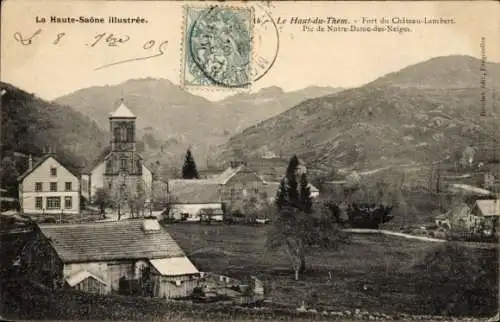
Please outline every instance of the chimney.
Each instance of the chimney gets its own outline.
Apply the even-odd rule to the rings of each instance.
[[[33,169],[33,159],[31,154],[29,154],[28,161],[28,169],[31,170]]]

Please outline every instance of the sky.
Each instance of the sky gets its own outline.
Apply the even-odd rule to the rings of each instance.
[[[250,3],[258,14],[267,11],[274,21],[288,19],[287,23],[280,25],[278,43],[274,30],[255,26],[254,52],[273,57],[277,43],[279,48],[275,63],[264,76],[251,86],[252,91],[271,86],[278,86],[288,91],[314,86],[351,87],[359,86],[386,74],[433,57],[460,54],[481,58],[483,53],[488,61],[500,62],[500,48],[497,44],[500,34],[499,4],[493,1],[479,2],[428,2],[320,2]],[[180,86],[182,82],[184,19],[185,5],[195,6],[206,5],[199,2],[186,3],[161,1],[42,1],[8,0],[2,2],[1,41],[1,80],[46,99],[51,100],[85,87],[111,85],[137,78],[165,78]],[[412,32],[333,32],[303,31],[303,25],[288,23],[293,17],[302,18],[328,16],[349,19],[350,24],[373,27],[373,24],[361,25],[362,17],[376,19],[379,26],[381,17],[454,19],[455,24],[397,25],[411,28]],[[50,16],[65,17],[143,17],[149,23],[141,24],[94,24],[36,23],[44,18],[50,21]],[[234,89],[189,87],[188,91],[211,100],[217,100],[235,93]],[[96,70],[100,66],[123,60],[151,55],[158,53],[158,43],[168,41],[161,56],[116,65]],[[106,46],[106,40],[111,34],[116,38],[129,37],[128,41],[116,46]],[[485,39],[485,51],[481,52],[481,36]],[[234,1],[233,6],[245,5]]]

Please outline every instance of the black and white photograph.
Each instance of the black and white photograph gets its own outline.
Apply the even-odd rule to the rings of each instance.
[[[500,4],[495,1],[126,1],[5,0],[1,4],[0,139],[0,319],[7,321],[41,320],[64,321],[499,321],[500,117]]]

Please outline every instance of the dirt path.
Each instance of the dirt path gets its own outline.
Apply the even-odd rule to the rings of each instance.
[[[422,236],[417,236],[409,234],[392,231],[388,230],[374,229],[361,229],[347,228],[342,230],[346,232],[358,233],[371,234],[375,234],[375,233],[394,236],[424,241],[429,242],[436,242],[441,243],[448,242],[448,240],[428,237]],[[468,242],[464,241],[453,241],[453,243],[464,246],[478,248],[497,248],[499,244],[492,243]]]

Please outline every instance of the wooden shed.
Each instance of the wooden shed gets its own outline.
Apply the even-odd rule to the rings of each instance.
[[[190,295],[196,286],[200,274],[168,232],[155,220],[127,220],[112,222],[101,222],[78,224],[63,224],[39,225],[39,233],[29,244],[21,256],[22,264],[33,278],[45,284],[55,287],[65,286],[87,292],[103,294],[112,293],[131,294],[131,289],[135,289],[133,294],[166,298],[183,297]]]

